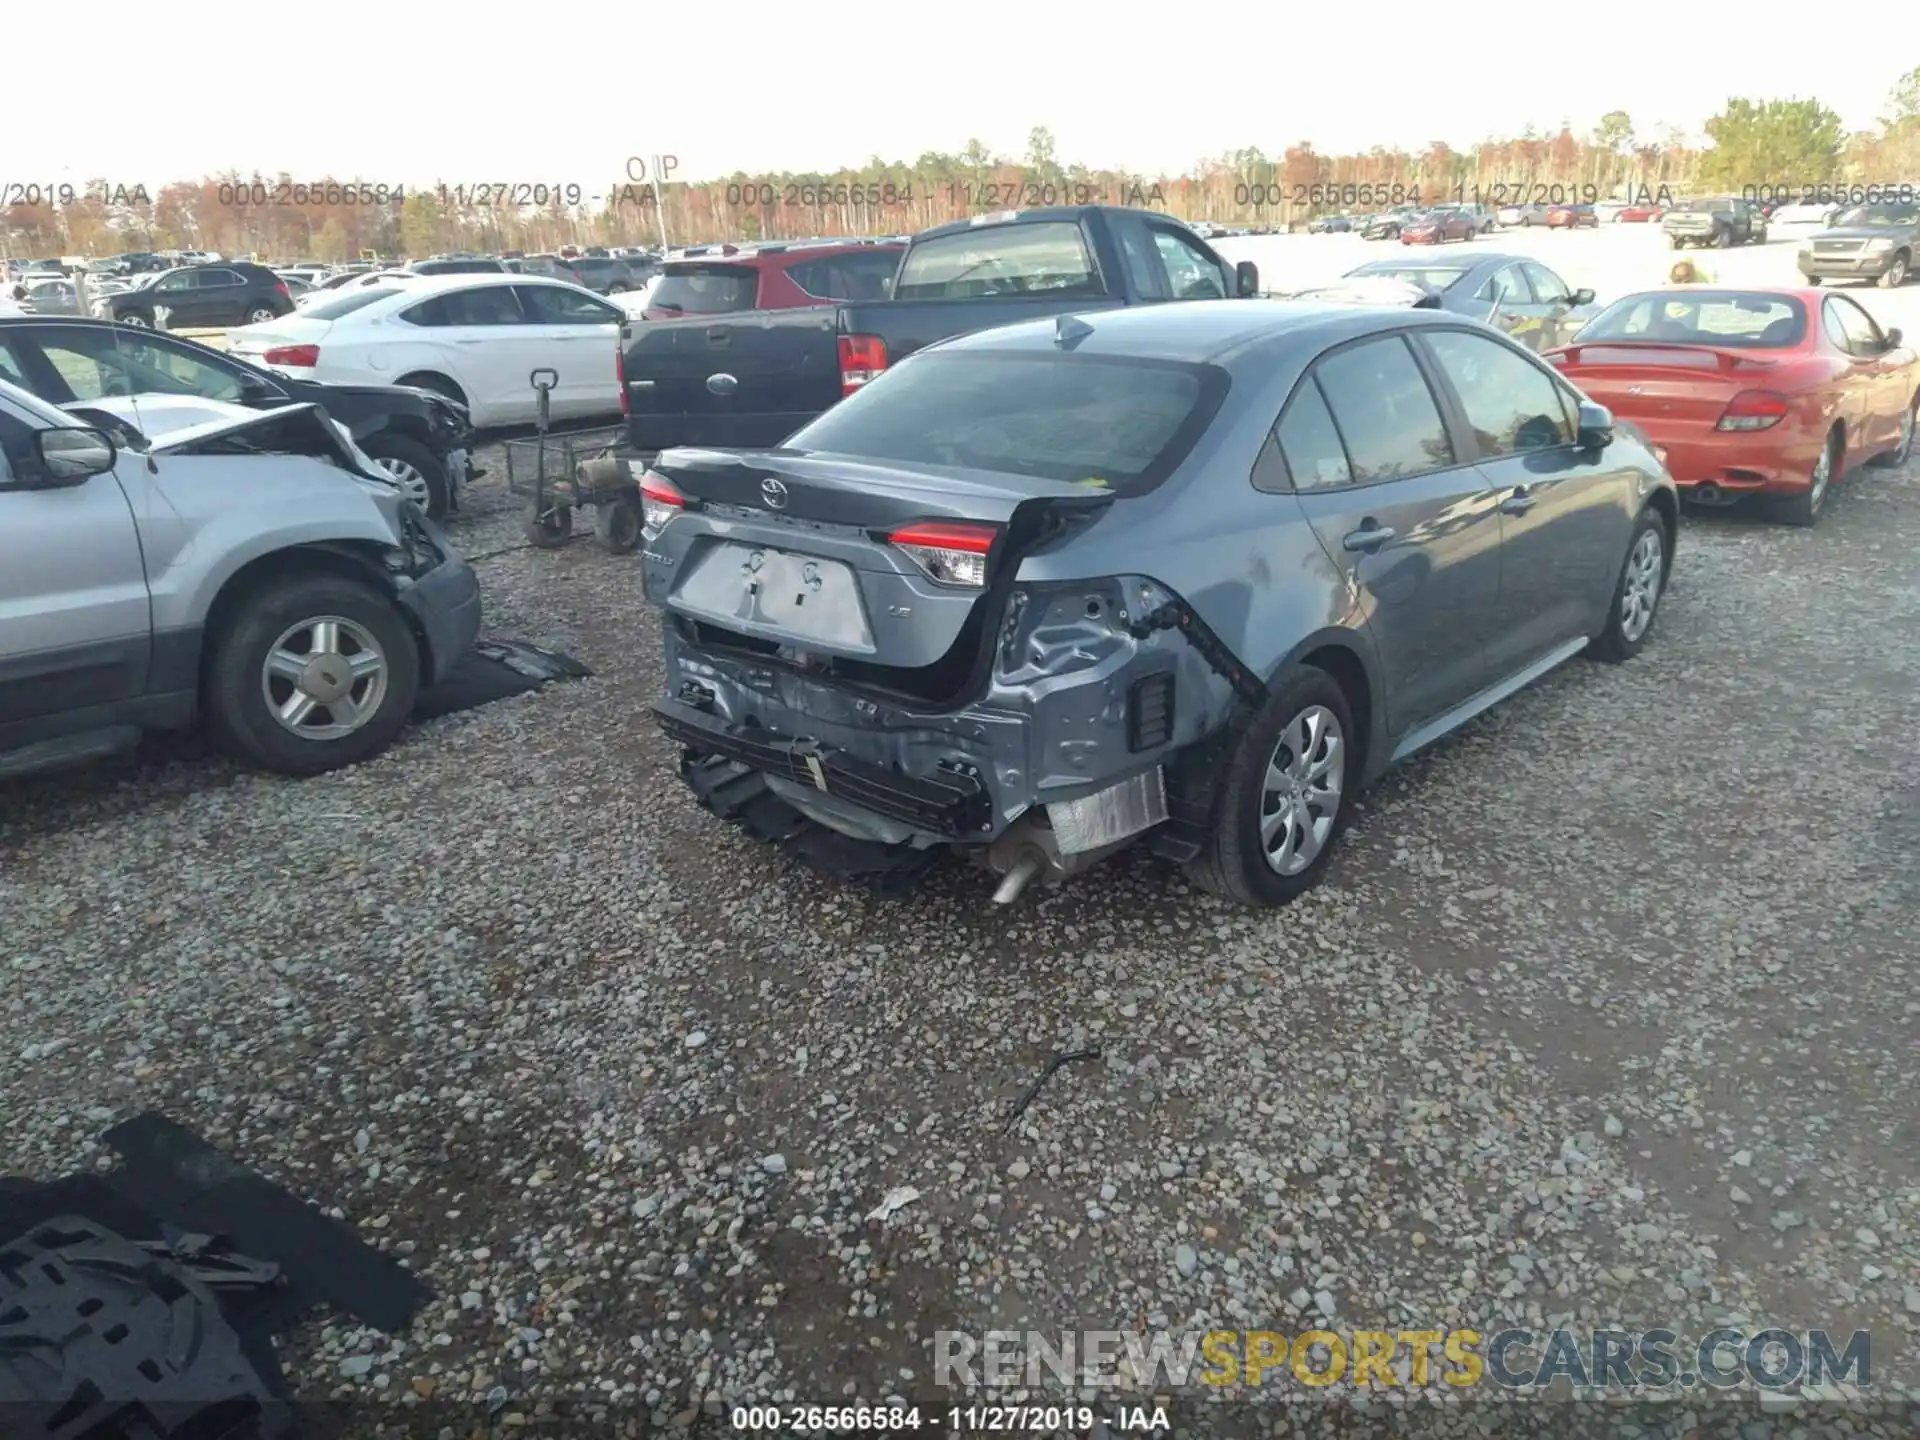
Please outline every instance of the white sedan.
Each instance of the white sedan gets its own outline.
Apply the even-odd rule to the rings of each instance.
[[[535,420],[538,396],[530,380],[536,370],[553,372],[549,415],[556,420],[616,415],[620,409],[617,346],[623,311],[590,291],[565,282],[514,274],[458,274],[355,285],[279,319],[234,329],[228,347],[237,356],[299,378],[338,383],[404,384],[434,390],[468,406],[473,424],[486,428]]]

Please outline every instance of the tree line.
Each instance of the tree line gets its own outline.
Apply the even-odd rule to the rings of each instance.
[[[542,252],[568,245],[679,245],[716,241],[907,233],[988,210],[1088,201],[1135,204],[1191,220],[1260,228],[1297,226],[1313,214],[1446,199],[1583,201],[1781,186],[1920,184],[1920,66],[1895,86],[1878,126],[1848,134],[1834,112],[1815,99],[1732,100],[1704,126],[1709,144],[1693,147],[1670,125],[1643,135],[1624,111],[1611,112],[1587,135],[1565,126],[1460,148],[1439,140],[1416,152],[1376,147],[1364,153],[1324,154],[1305,139],[1274,154],[1252,146],[1206,160],[1175,176],[1101,170],[1060,159],[1050,131],[1036,127],[1022,156],[997,155],[976,138],[956,153],[927,151],[908,163],[880,159],[831,172],[748,174],[657,187],[616,176],[602,184],[504,185],[497,192],[339,178],[219,174],[165,184],[155,192],[97,180],[58,194],[4,195],[5,249],[14,255],[103,254],[126,250],[203,249],[282,260],[341,261],[372,250],[385,259],[458,250]]]

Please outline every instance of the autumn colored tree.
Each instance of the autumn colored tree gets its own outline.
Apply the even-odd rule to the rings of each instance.
[[[1700,158],[1699,179],[1705,186],[1734,191],[1746,185],[1813,183],[1837,178],[1842,138],[1840,117],[1815,100],[1750,100],[1735,97],[1704,126],[1714,145]]]

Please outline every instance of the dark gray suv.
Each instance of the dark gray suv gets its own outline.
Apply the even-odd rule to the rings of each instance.
[[[645,593],[665,611],[666,685],[655,716],[686,748],[683,775],[709,808],[846,875],[911,877],[943,848],[966,851],[1003,877],[996,898],[1011,901],[1032,878],[1058,879],[1143,836],[1210,888],[1250,904],[1282,904],[1318,880],[1356,787],[1582,650],[1621,660],[1645,644],[1669,571],[1678,512],[1675,488],[1648,447],[1527,351],[1485,327],[1445,312],[1232,301],[1111,311],[1019,324],[938,343],[891,369],[771,451],[666,450],[643,477]]]

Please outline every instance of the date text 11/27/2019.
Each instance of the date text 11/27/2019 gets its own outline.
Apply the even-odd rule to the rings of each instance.
[[[1125,1405],[1102,1414],[1085,1405],[1020,1405],[974,1404],[940,1406],[916,1404],[736,1405],[728,1416],[733,1432],[772,1434],[835,1432],[859,1435],[910,1434],[926,1426],[934,1433],[1033,1435],[1081,1434],[1090,1432],[1098,1421],[1111,1431],[1165,1434],[1171,1428],[1163,1405]]]
[[[726,208],[756,211],[791,208],[814,210],[850,206],[866,209],[912,208],[919,201],[953,210],[988,211],[1087,205],[1111,205],[1153,209],[1164,207],[1167,195],[1159,185],[1131,184],[1111,189],[1091,183],[1020,180],[919,184],[904,180],[859,182],[727,183],[721,195]]]

